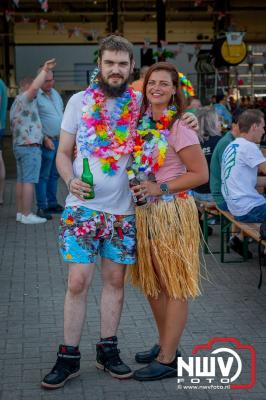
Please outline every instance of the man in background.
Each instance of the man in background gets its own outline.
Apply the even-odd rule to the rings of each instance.
[[[1,78],[0,81],[0,205],[3,205],[4,199],[4,194],[5,172],[5,166],[2,153],[3,151],[3,141],[5,133],[6,124],[7,102],[8,104],[7,88],[3,80]]]
[[[60,213],[63,211],[63,207],[57,203],[57,187],[59,175],[56,167],[55,160],[59,142],[60,130],[63,114],[63,102],[61,96],[54,88],[55,79],[54,81],[53,71],[49,71],[46,78],[37,95],[37,103],[39,115],[41,120],[44,139],[42,149],[42,159],[39,182],[36,186],[37,210],[37,216],[48,219],[52,219],[51,213]]]
[[[222,187],[222,193],[229,210],[236,220],[249,223],[256,222],[260,223],[266,221],[266,200],[264,196],[257,191],[256,186],[260,182],[265,184],[265,176],[258,178],[258,169],[264,175],[266,175],[266,160],[258,146],[264,131],[265,124],[264,115],[260,110],[248,109],[240,115],[238,120],[239,132],[239,136],[227,146],[223,154],[221,167]]]
[[[42,86],[50,72],[55,66],[55,58],[46,62],[34,80],[31,78],[24,78],[20,83],[20,92],[13,102],[10,112],[10,125],[13,136],[13,150],[16,161],[17,173],[16,196],[16,202],[17,208],[16,221],[25,224],[37,224],[46,222],[47,218],[42,218],[32,213],[31,210],[34,192],[34,184],[38,184],[41,164],[41,146],[43,139],[42,127],[38,112],[36,96],[40,87]]]
[[[142,92],[143,84],[145,76],[149,68],[149,66],[142,66],[140,70],[140,77],[139,79],[134,81],[131,83],[131,87],[136,91]]]
[[[216,95],[216,99],[217,103],[213,105],[220,118],[222,125],[222,126],[229,127],[230,129],[232,122],[232,116],[230,112],[227,107],[227,100],[225,95],[223,94],[218,94],[220,95]]]

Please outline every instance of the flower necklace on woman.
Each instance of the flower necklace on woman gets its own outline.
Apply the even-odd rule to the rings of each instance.
[[[168,147],[168,139],[170,132],[169,128],[172,121],[177,112],[175,107],[171,107],[165,110],[158,121],[153,121],[150,109],[144,114],[137,129],[137,134],[133,154],[134,159],[132,167],[135,173],[144,172],[147,176],[151,173],[155,174],[163,164],[164,164]],[[154,158],[154,153],[157,149],[158,155]]]
[[[130,87],[121,95],[123,96],[114,99],[115,104],[111,116],[108,113],[106,102],[108,102],[104,94],[99,87],[98,83],[94,82],[86,91],[84,95],[84,107],[82,108],[81,127],[79,141],[81,154],[85,157],[92,156],[99,159],[103,173],[110,175],[114,175],[119,168],[118,161],[123,155],[127,155],[132,153],[134,148],[136,132],[135,126],[139,115],[139,108],[135,92]],[[88,100],[92,97],[93,104]]]

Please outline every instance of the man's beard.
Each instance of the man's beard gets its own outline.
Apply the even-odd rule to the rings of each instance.
[[[105,95],[105,96],[110,98],[121,97],[126,90],[129,80],[129,78],[124,82],[117,86],[112,86],[105,80],[101,74],[100,72],[99,75],[99,79],[98,83],[100,88]]]

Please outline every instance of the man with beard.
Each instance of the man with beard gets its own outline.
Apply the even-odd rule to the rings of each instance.
[[[80,92],[72,96],[67,105],[62,122],[60,140],[57,156],[57,167],[60,175],[67,185],[69,192],[60,225],[59,244],[61,253],[65,261],[69,263],[68,286],[65,299],[64,312],[64,344],[59,346],[58,357],[53,369],[43,378],[42,387],[49,389],[56,389],[64,386],[66,381],[79,375],[80,367],[80,357],[79,344],[86,315],[87,294],[92,281],[94,267],[97,255],[101,256],[101,267],[103,282],[101,301],[101,337],[96,346],[96,367],[109,372],[114,377],[121,379],[132,377],[132,370],[120,359],[116,334],[123,306],[125,267],[135,262],[135,226],[134,209],[126,171],[127,164],[134,145],[134,133],[138,119],[141,95],[128,86],[129,78],[134,67],[133,46],[124,38],[112,35],[103,40],[100,46],[98,63],[99,69],[98,80],[90,85],[86,92]],[[81,180],[83,160],[88,158],[94,181],[94,199],[86,199],[93,188]],[[75,143],[77,147],[74,163],[72,165],[72,156]]]
[[[68,286],[65,299],[64,312],[64,344],[59,346],[58,356],[55,366],[42,380],[42,388],[55,389],[63,386],[67,380],[79,376],[80,366],[80,357],[79,344],[86,315],[87,295],[92,280],[96,256],[100,254],[102,261],[102,270],[103,286],[101,298],[101,337],[96,346],[97,356],[96,367],[108,371],[114,377],[122,379],[132,376],[132,370],[120,359],[116,334],[123,306],[125,266],[135,262],[135,228],[134,209],[126,171],[126,166],[133,148],[133,133],[138,119],[140,99],[134,91],[128,87],[129,77],[134,68],[133,53],[133,46],[124,38],[112,35],[102,41],[99,52],[99,73],[97,83],[93,83],[85,92],[80,92],[72,96],[67,105],[62,122],[60,141],[57,156],[57,168],[69,191],[60,224],[59,247],[64,260],[69,263]],[[91,190],[90,186],[81,181],[83,158],[88,158],[94,181],[95,198],[89,200],[85,199]],[[72,153],[76,143],[77,149],[75,161],[72,165]]]

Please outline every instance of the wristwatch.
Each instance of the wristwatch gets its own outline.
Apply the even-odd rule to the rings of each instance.
[[[163,194],[169,194],[169,188],[167,183],[161,183],[160,185],[160,189]]]

